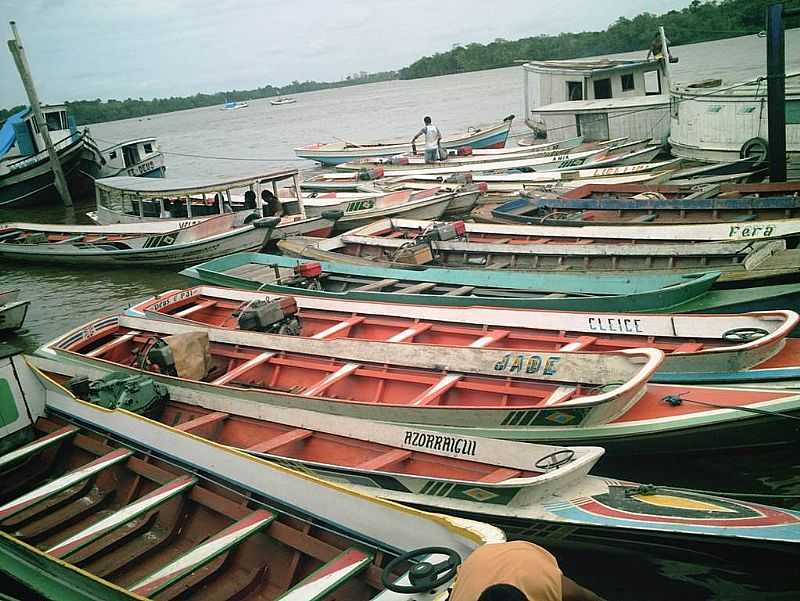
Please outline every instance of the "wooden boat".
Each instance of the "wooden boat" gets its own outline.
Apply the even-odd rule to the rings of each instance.
[[[544,272],[560,272],[575,270],[601,274],[623,271],[632,275],[647,273],[691,273],[713,269],[722,273],[719,281],[723,283],[758,281],[795,276],[800,262],[800,252],[786,246],[793,241],[757,239],[759,234],[792,231],[800,220],[790,220],[741,224],[678,225],[643,228],[600,226],[574,227],[461,223],[458,234],[450,224],[396,219],[379,221],[328,240],[297,238],[281,241],[278,246],[284,253],[315,260],[337,261],[361,265],[382,263],[396,267],[426,265],[453,268],[480,268]],[[751,240],[709,242],[682,238],[694,232],[700,236],[711,235],[701,228],[729,228],[733,238],[749,233]]]
[[[91,138],[87,139],[87,147],[94,153],[98,160],[89,164],[88,175],[93,179],[121,176],[142,177],[164,177],[166,170],[164,155],[155,137],[143,137],[126,140],[103,148],[98,147]]]
[[[381,218],[406,216],[410,218],[436,219],[442,216],[457,196],[459,205],[473,206],[483,191],[479,186],[474,186],[458,192],[449,191],[436,188],[417,192],[409,191],[399,191],[375,197],[366,197],[354,199],[349,198],[339,199],[336,193],[320,194],[313,198],[304,199],[304,205],[308,214],[315,215],[336,210],[344,214],[336,221],[336,228],[341,231],[361,227]]]
[[[334,165],[360,158],[383,156],[391,156],[412,151],[410,142],[406,141],[391,142],[351,143],[347,142],[310,144],[294,149],[295,154],[300,158],[316,161],[326,165]],[[458,136],[442,139],[442,146],[447,149],[456,149],[469,146],[474,149],[481,148],[500,148],[504,147],[514,116],[510,115],[500,123],[483,129],[472,129]]]
[[[298,192],[298,171],[294,169],[280,169],[256,174],[206,178],[169,178],[153,180],[130,177],[115,177],[96,180],[96,211],[87,215],[100,225],[142,223],[165,220],[187,219],[197,221],[233,212],[237,226],[262,216],[264,212],[261,190],[270,189],[277,196],[280,182],[290,182],[291,188]],[[334,224],[339,215],[333,211],[311,215],[305,213],[302,195],[295,194],[295,203],[284,204],[285,214],[274,229],[272,239],[279,239],[300,235],[326,237],[332,233]],[[254,205],[248,206],[244,199],[245,189],[253,191],[256,197]]]
[[[483,206],[476,210],[472,217],[481,222],[544,225],[585,226],[635,226],[645,228],[677,224],[744,223],[752,221],[769,221],[800,217],[800,197],[786,196],[776,197],[698,198],[686,199],[630,198],[608,197],[582,199],[548,198],[527,195],[504,203]]]
[[[777,196],[790,196],[800,194],[800,182],[764,183],[723,183],[716,185],[708,185],[698,188],[693,186],[690,190],[687,186],[675,185],[671,180],[657,185],[621,184],[611,184],[602,182],[590,183],[577,187],[562,194],[563,199],[581,199],[615,197],[629,197],[640,196],[644,198],[666,199],[687,198],[738,198],[744,196],[762,198]]]
[[[111,372],[144,373],[166,386],[175,401],[185,394],[219,400],[236,399],[345,416],[407,424],[465,434],[559,444],[603,445],[610,454],[636,452],[640,454],[750,447],[754,445],[779,446],[796,443],[796,421],[786,415],[800,415],[800,394],[779,390],[652,384],[646,382],[663,359],[663,352],[653,349],[599,353],[510,353],[503,350],[416,345],[340,340],[321,341],[273,335],[266,346],[262,333],[190,327],[182,324],[121,316],[101,319],[76,329],[38,349],[36,366],[66,376],[84,375],[95,379]],[[209,357],[188,366],[180,357]]]
[[[5,291],[0,291],[0,332],[6,332],[16,330],[21,328],[25,319],[31,301],[25,300],[18,300],[19,296],[19,290],[9,290]]]
[[[629,538],[646,535],[662,541],[660,547],[675,545],[675,539],[702,544],[714,543],[764,551],[776,543],[788,543],[783,551],[793,551],[800,534],[800,513],[660,486],[656,487],[587,475],[604,451],[596,447],[563,447],[476,438],[471,436],[453,437],[413,427],[371,423],[366,430],[362,420],[236,401],[224,405],[200,397],[190,403],[168,400],[154,419],[177,430],[214,441],[322,478],[342,482],[360,491],[414,506],[463,515],[467,514],[503,526],[516,523],[511,532],[520,533],[522,522],[528,525],[526,538],[541,542],[539,531],[555,526],[589,529],[570,540],[601,537],[617,550],[630,544]],[[63,379],[55,375],[45,380],[48,406],[68,415],[84,406],[56,382]],[[107,386],[103,380],[74,388],[86,400],[99,400],[95,391]],[[612,513],[624,509],[628,522]],[[587,499],[600,505],[586,508]]]
[[[235,226],[235,214],[229,213],[200,221],[172,221],[98,226],[12,223],[0,224],[0,256],[5,260],[86,266],[168,266],[181,265],[245,250],[259,250],[267,243],[277,222],[275,218],[257,219],[245,225]]]
[[[0,572],[23,583],[30,590],[52,599],[197,599],[220,600],[249,599],[390,601],[433,600],[437,594],[407,572],[409,564],[400,557],[413,549],[435,545],[444,549],[416,555],[435,564],[446,558],[435,577],[445,585],[451,580],[459,561],[482,543],[503,541],[502,534],[491,526],[454,517],[433,515],[381,501],[146,419],[129,411],[115,411],[78,400],[47,378],[27,371],[22,378],[13,377],[26,363],[0,358],[0,374],[9,378],[14,388],[8,401],[18,417],[13,427],[4,428],[0,461],[5,473],[0,488]],[[397,593],[398,586],[413,586],[418,594]]]
[[[240,101],[235,101],[229,100],[225,102],[221,108],[221,110],[233,110],[245,108],[249,106],[248,102]]]
[[[45,202],[60,198],[56,190],[48,152],[38,128],[33,125],[34,117],[32,111],[26,108],[16,114],[9,117],[0,130],[0,207]],[[81,174],[82,162],[92,163],[91,153],[87,153],[87,144],[91,139],[86,132],[79,132],[63,105],[42,107],[55,148],[70,190],[76,194],[82,190],[85,179]]]
[[[532,274],[504,272],[433,269],[393,269],[372,265],[354,265],[321,261],[320,266],[298,267],[299,261],[289,257],[256,253],[238,253],[185,269],[181,274],[211,284],[240,288],[265,290],[290,295],[296,294],[335,299],[465,307],[488,306],[512,308],[588,311],[666,311],[695,299],[702,305],[702,298],[716,281],[717,274],[678,276],[668,274],[633,278],[610,275],[589,277],[570,274]]]
[[[200,286],[184,290],[171,290],[136,304],[126,311],[127,315],[219,328],[248,330],[318,339],[348,339],[416,344],[492,348],[526,352],[569,351],[599,352],[648,346],[665,352],[665,360],[650,381],[738,383],[769,381],[800,381],[800,340],[786,338],[797,327],[800,317],[793,311],[760,312],[735,315],[663,315],[530,311],[482,307],[478,308],[427,307],[422,318],[419,305],[347,301],[316,297],[269,295],[259,292],[207,286]]]
[[[604,184],[616,185],[625,184],[654,185],[658,182],[666,181],[672,174],[677,161],[670,160],[651,163],[644,163],[626,166],[527,173],[480,174],[470,174],[471,182],[487,184],[487,193],[508,193],[545,188],[556,188],[560,190],[569,190],[589,184]],[[447,183],[449,177],[444,175],[434,176],[419,175],[410,177],[391,178],[381,181],[378,185],[384,186],[393,184],[418,189]],[[360,182],[353,187],[364,190],[366,182]],[[317,186],[323,186],[323,179],[315,182]],[[329,180],[334,185],[340,185],[338,181]]]
[[[294,98],[290,97],[278,97],[280,98],[270,99],[269,101],[271,105],[275,106],[279,106],[296,103],[298,101]]]
[[[390,173],[394,176],[403,177],[422,175],[444,175],[456,173],[475,173],[514,169],[529,169],[535,171],[547,171],[565,168],[576,168],[606,155],[606,149],[595,149],[586,151],[543,157],[523,158],[509,158],[498,160],[488,160],[466,164],[451,164],[447,161],[425,165],[399,165],[388,171],[388,165],[381,165],[385,173]],[[358,171],[366,168],[361,162],[351,162],[337,165],[336,169]]]

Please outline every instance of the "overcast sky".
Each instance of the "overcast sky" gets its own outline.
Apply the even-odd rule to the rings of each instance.
[[[42,101],[52,103],[76,99],[179,96],[232,89],[249,89],[268,84],[281,85],[297,80],[337,80],[353,72],[398,69],[425,55],[450,49],[453,44],[491,41],[499,37],[511,39],[541,34],[604,29],[620,16],[632,17],[647,10],[656,14],[690,5],[688,0],[202,0],[0,0],[0,23],[6,40],[11,36],[7,21],[17,21]],[[0,108],[26,103],[25,94],[5,44],[0,54]]]

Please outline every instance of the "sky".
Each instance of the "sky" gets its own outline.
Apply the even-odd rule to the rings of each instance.
[[[66,100],[179,96],[290,83],[294,80],[336,80],[361,71],[374,72],[402,68],[424,55],[449,50],[454,44],[487,43],[497,38],[516,39],[533,35],[604,29],[620,16],[632,17],[645,11],[657,14],[690,5],[688,0],[206,0],[0,0],[0,24],[7,40],[12,36],[7,21],[16,20],[42,102],[57,103]],[[10,53],[5,46],[0,51],[0,108],[28,103]]]

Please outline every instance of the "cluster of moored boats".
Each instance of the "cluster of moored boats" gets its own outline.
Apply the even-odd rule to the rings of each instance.
[[[50,341],[31,356],[0,354],[4,425],[0,442],[0,548],[6,573],[27,574],[35,591],[89,591],[98,598],[438,600],[460,561],[478,545],[512,536],[550,545],[573,544],[629,551],[648,545],[663,554],[781,565],[798,556],[800,512],[746,500],[760,485],[734,498],[706,491],[692,459],[797,447],[800,412],[800,282],[800,184],[750,183],[763,172],[754,160],[692,168],[660,155],[662,148],[648,140],[569,141],[505,148],[511,120],[446,141],[452,156],[428,165],[403,144],[311,145],[297,153],[338,168],[301,180],[296,169],[221,179],[115,177],[96,180],[95,227],[11,223],[0,226],[0,255],[6,260],[88,265],[177,267],[200,284],[134,301],[126,312],[93,320]],[[676,459],[687,462],[680,481],[642,485],[624,471],[608,472],[609,460],[635,456],[642,467]],[[0,295],[0,329],[4,307],[20,306]]]

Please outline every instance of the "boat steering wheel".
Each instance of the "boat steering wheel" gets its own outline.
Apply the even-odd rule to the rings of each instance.
[[[536,468],[546,471],[560,467],[571,461],[575,455],[575,451],[572,449],[560,449],[538,459],[535,464]]]
[[[722,339],[736,341],[752,341],[764,337],[770,333],[766,330],[761,328],[751,327],[742,327],[729,330],[723,333]]]
[[[457,568],[461,563],[461,558],[454,550],[443,547],[426,547],[414,550],[399,556],[386,565],[381,575],[381,581],[383,586],[390,591],[403,594],[413,594],[431,591],[444,585],[455,577]],[[401,585],[391,580],[394,576],[393,572],[400,564],[409,561],[413,562],[417,560],[408,571],[409,585]],[[439,563],[435,564],[425,560],[430,556],[437,554],[447,555],[447,559]]]

